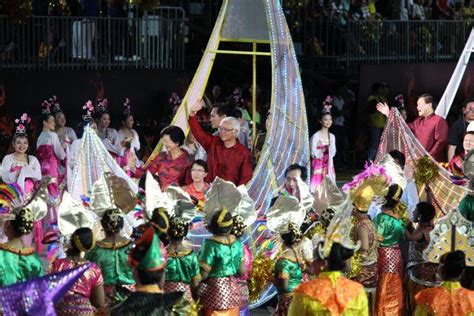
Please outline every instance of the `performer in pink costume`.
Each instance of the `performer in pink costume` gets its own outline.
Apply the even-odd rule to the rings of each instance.
[[[117,131],[113,128],[109,127],[111,122],[110,115],[108,111],[108,99],[101,99],[103,100],[98,100],[96,105],[94,108],[94,118],[97,124],[97,134],[102,141],[105,147],[110,154],[115,158],[122,155],[121,148],[117,148],[115,145],[117,138]]]
[[[54,116],[56,124],[55,129],[56,127],[56,132],[60,140],[63,147],[67,148],[71,145],[73,141],[77,139],[77,136],[73,128],[66,126],[66,118],[64,113],[61,108],[56,96],[54,96],[48,100],[52,107],[51,111]]]
[[[35,182],[41,181],[41,169],[39,161],[36,157],[27,154],[29,147],[27,132],[27,124],[30,124],[31,118],[25,113],[19,118],[14,121],[17,125],[12,143],[14,149],[14,153],[5,156],[2,162],[1,177],[4,182],[10,184],[16,184],[20,190],[25,200],[34,192]],[[41,234],[41,222],[36,222],[34,225],[34,233],[36,241],[37,250],[41,243],[41,239],[38,239]],[[25,246],[31,246],[32,242],[32,234],[28,234],[23,237],[22,240]]]
[[[55,132],[55,119],[51,112],[51,103],[44,101],[42,105],[43,108],[42,113],[42,118],[43,130],[37,140],[37,149],[36,154],[41,166],[42,176],[50,176],[55,182],[48,185],[48,190],[50,195],[50,199],[53,200],[57,199],[61,195],[60,186],[65,177],[65,171],[61,173],[60,168],[61,162],[67,157],[64,149],[62,146],[58,136]],[[56,221],[56,209],[52,207],[49,210],[48,215],[46,219],[50,221],[50,223]]]
[[[124,103],[124,109],[122,119],[122,125],[117,134],[117,138],[115,144],[116,148],[120,148],[123,154],[117,157],[117,160],[121,168],[132,178],[139,179],[142,174],[142,162],[137,158],[136,151],[140,151],[140,143],[138,135],[135,129],[133,129],[134,121],[133,115],[131,112],[131,105],[129,100],[127,97]]]
[[[311,192],[314,192],[327,175],[335,184],[336,181],[333,160],[336,153],[336,143],[335,136],[328,131],[332,124],[331,107],[332,98],[329,95],[324,102],[323,105],[322,115],[320,121],[321,125],[321,129],[316,132],[311,138],[310,142],[311,146],[312,166],[311,188]]]

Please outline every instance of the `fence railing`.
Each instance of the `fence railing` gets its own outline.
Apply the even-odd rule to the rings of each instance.
[[[299,44],[297,38],[295,47],[300,46],[300,55],[305,57],[305,60],[311,59],[316,68],[324,70],[343,71],[350,73],[357,73],[361,64],[377,64],[447,62],[456,62],[462,52],[473,25],[473,21],[448,21],[444,20],[428,21],[387,21],[368,21],[360,22],[350,21],[345,25],[329,22],[313,23],[310,29],[306,29]]]
[[[20,21],[13,21],[5,16],[0,16],[0,69],[22,69],[26,70],[43,69],[55,69],[59,70],[82,69],[183,69],[185,58],[185,14],[183,8],[173,7],[159,7],[151,14],[146,15],[141,18],[66,17],[40,16],[33,16]]]

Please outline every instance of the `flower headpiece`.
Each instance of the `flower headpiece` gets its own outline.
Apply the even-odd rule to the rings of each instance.
[[[23,113],[21,117],[15,120],[15,124],[17,124],[15,132],[15,136],[19,136],[22,135],[26,136],[27,134],[27,123],[28,125],[31,121],[31,118],[26,114],[28,113]]]
[[[323,104],[322,114],[324,115],[327,114],[331,114],[331,111],[333,99],[332,96],[328,95],[324,101]]]
[[[54,94],[52,97],[48,99],[48,101],[51,107],[51,113],[53,113],[54,114],[62,111],[60,105],[58,101],[58,99]]]
[[[49,115],[53,112],[51,112],[52,107],[52,103],[48,100],[44,100],[41,105],[42,109],[41,111],[42,115]]]
[[[352,181],[345,184],[342,188],[343,192],[346,192],[350,197],[355,207],[358,210],[362,212],[367,212],[371,203],[375,196],[379,196],[380,197],[385,196],[387,188],[391,181],[391,177],[387,173],[384,166],[378,166],[374,164],[368,165],[367,163],[364,170],[354,177]]]
[[[401,109],[405,107],[404,100],[404,98],[402,94],[400,94],[395,97],[395,100],[398,104],[398,108],[402,108]]]
[[[82,107],[86,114],[82,115],[82,117],[85,122],[91,122],[92,120],[92,114],[94,111],[94,106],[90,100],[89,99],[83,107]]]
[[[123,104],[124,109],[123,112],[124,115],[130,115],[131,113],[131,104],[129,98],[125,98],[125,100]]]
[[[102,113],[107,112],[108,102],[109,101],[105,98],[103,99],[97,99],[95,109],[96,113]]]

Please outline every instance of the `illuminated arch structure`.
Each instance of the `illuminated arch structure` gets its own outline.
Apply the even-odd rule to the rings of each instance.
[[[305,104],[300,74],[291,36],[279,1],[271,0],[224,0],[212,33],[201,61],[181,105],[171,124],[181,127],[184,131],[189,132],[188,119],[189,107],[202,98],[217,54],[225,54],[248,55],[253,57],[253,114],[255,119],[256,91],[256,56],[271,56],[272,81],[270,118],[270,128],[266,135],[265,143],[251,181],[247,185],[248,191],[261,215],[265,215],[274,192],[284,183],[284,171],[290,164],[297,163],[308,167],[310,161],[309,142]],[[252,233],[245,239],[253,249],[255,253],[259,251],[270,251],[275,254],[277,247],[266,229],[264,220],[260,220],[252,228]],[[219,50],[220,42],[236,42],[252,44],[252,51],[237,51]],[[276,294],[272,286],[265,292],[254,306],[258,306]],[[145,165],[148,165],[160,151],[162,146],[160,142]],[[263,44],[270,45],[270,52],[256,50]],[[201,239],[207,232],[203,229],[193,230],[193,234],[200,234]],[[254,128],[253,135],[257,135]]]

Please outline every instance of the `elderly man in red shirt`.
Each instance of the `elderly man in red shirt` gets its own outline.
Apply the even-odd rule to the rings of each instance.
[[[446,161],[446,149],[448,142],[448,136],[449,130],[448,125],[445,119],[435,114],[434,113],[437,104],[432,96],[428,94],[422,94],[417,101],[417,108],[419,116],[412,122],[407,124],[422,146],[424,147],[433,158],[439,162]],[[377,110],[388,117],[389,111],[389,106],[385,103],[377,103]]]
[[[233,182],[236,186],[248,183],[252,177],[253,169],[253,160],[250,151],[238,141],[240,129],[240,122],[235,117],[227,117],[222,120],[218,129],[219,135],[214,136],[204,131],[200,125],[195,115],[204,105],[202,99],[192,106],[188,122],[192,133],[198,142],[203,146],[207,153],[209,171],[206,180],[211,183],[217,176],[225,180]]]

